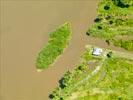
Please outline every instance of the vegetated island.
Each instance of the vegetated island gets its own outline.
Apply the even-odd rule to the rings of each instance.
[[[89,29],[86,33],[87,35],[97,37],[104,38],[108,44],[112,44],[116,46],[118,46],[130,51],[133,51],[133,0],[101,0],[99,3],[97,11],[98,13],[98,15],[94,21],[95,23]]]
[[[59,81],[59,85],[49,96],[50,99],[53,100],[132,100],[133,96],[133,79],[132,81],[133,73],[133,56],[132,54],[115,51],[101,48],[94,46],[87,45],[86,48],[86,50],[81,57],[81,61],[80,64],[77,65],[74,70],[70,71],[67,71],[64,75]]]
[[[64,50],[67,46],[68,45],[71,38],[71,36],[70,23],[65,23],[65,24],[56,29],[55,31],[50,33],[49,35],[49,39],[47,45],[43,47],[39,54],[38,55],[36,62],[36,66],[38,71],[40,71],[44,69],[48,68],[49,65],[53,63],[54,63],[54,62],[58,56],[62,54]]]

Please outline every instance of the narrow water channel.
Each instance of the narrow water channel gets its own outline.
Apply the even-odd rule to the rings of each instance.
[[[79,61],[80,56],[84,49],[85,44],[94,44],[103,47],[108,47],[102,40],[94,38],[87,37],[85,33],[88,28],[93,22],[93,20],[96,16],[96,11],[98,0],[58,0],[47,0],[41,1],[43,0],[37,1],[38,0],[29,1],[19,0],[21,1],[12,0],[10,1],[0,1],[1,13],[1,26],[0,31],[1,37],[0,41],[1,45],[0,72],[0,100],[48,100],[48,94],[58,85],[58,81],[64,73],[68,70],[73,68]],[[36,72],[35,62],[37,54],[42,46],[46,44],[48,40],[48,33],[56,29],[60,25],[67,21],[71,22],[72,29],[72,39],[70,44],[63,54],[54,65],[44,71],[40,73]]]

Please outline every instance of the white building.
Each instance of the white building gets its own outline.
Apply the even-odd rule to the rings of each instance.
[[[93,50],[92,54],[98,56],[102,54],[103,50],[100,48],[95,48],[97,47],[93,48]]]

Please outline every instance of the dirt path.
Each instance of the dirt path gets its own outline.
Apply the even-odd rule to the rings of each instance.
[[[113,51],[114,55],[115,55],[119,57],[129,59],[133,60],[133,54],[129,53],[122,52],[118,51]]]
[[[82,80],[77,83],[72,87],[70,91],[74,90],[76,88],[80,85],[87,81],[96,74],[98,73],[102,66],[107,57],[106,54],[107,53],[106,51],[103,55],[103,57],[102,62],[101,60],[98,66],[96,66],[96,67],[94,71],[93,71],[89,74]]]

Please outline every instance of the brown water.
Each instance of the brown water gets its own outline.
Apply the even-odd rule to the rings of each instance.
[[[109,47],[102,40],[94,38],[86,37],[85,33],[89,26],[93,23],[93,19],[95,18],[96,14],[96,7],[99,0],[69,0],[63,1],[59,0],[29,1],[17,1],[1,1],[1,30],[0,28],[1,34],[1,54],[0,77],[1,75],[0,84],[0,100],[48,100],[48,94],[58,85],[58,81],[61,77],[68,69],[72,69],[79,61],[80,56],[84,49],[85,44],[94,44],[103,47]],[[54,30],[58,26],[62,24],[67,21],[70,21],[72,24],[72,38],[70,46],[66,49],[64,53],[58,60],[55,65],[44,71],[40,73],[36,72],[35,62],[37,54],[42,46],[46,44],[48,40],[48,33]]]

